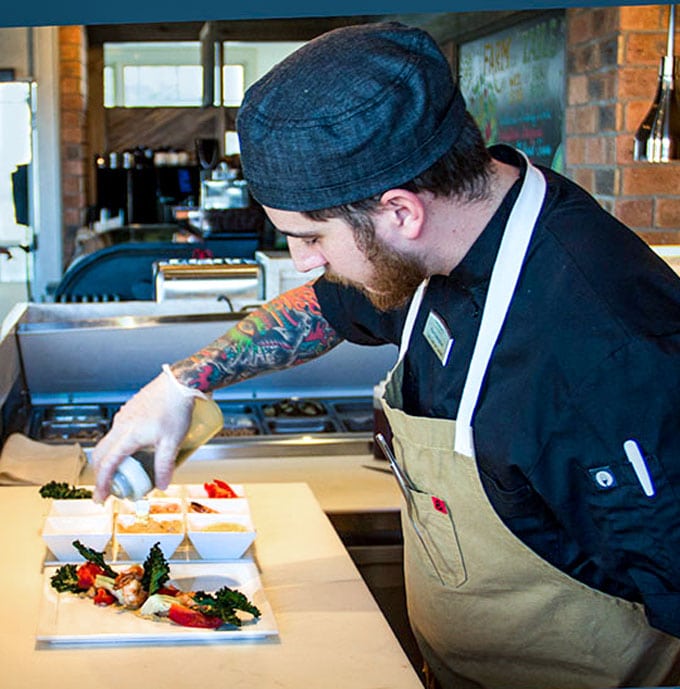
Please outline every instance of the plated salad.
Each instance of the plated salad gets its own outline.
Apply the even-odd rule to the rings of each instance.
[[[94,605],[129,610],[139,615],[154,618],[166,618],[169,622],[183,626],[215,629],[228,625],[240,628],[245,621],[253,621],[261,616],[260,610],[240,591],[224,586],[215,592],[195,591],[183,591],[172,585],[170,578],[170,567],[158,543],[154,544],[142,564],[134,564],[119,571],[114,570],[105,560],[103,553],[92,549],[75,540],[72,545],[85,560],[83,564],[66,564],[58,568],[50,580],[51,586],[60,593],[69,593],[92,599]]]
[[[39,493],[43,498],[66,499],[87,499],[92,498],[93,494],[92,490],[85,488],[80,488],[66,482],[50,481],[39,488]]]

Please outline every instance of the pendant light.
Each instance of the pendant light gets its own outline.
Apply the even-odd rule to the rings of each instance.
[[[675,5],[670,5],[667,47],[667,54],[661,58],[656,96],[650,109],[635,134],[633,157],[635,161],[644,161],[652,163],[662,163],[680,159],[680,103],[676,86],[676,77],[678,70],[678,62],[674,55],[675,13]]]

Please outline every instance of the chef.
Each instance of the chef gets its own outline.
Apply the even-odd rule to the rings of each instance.
[[[286,239],[298,270],[325,267],[324,275],[265,304],[215,342],[158,375],[120,410],[109,433],[94,450],[98,500],[107,496],[113,472],[126,455],[147,444],[156,447],[156,483],[163,489],[171,478],[173,456],[188,424],[191,396],[320,356],[344,339],[368,345],[399,344],[398,362],[388,376],[383,404],[394,434],[393,447],[407,499],[403,512],[405,571],[409,617],[426,663],[429,686],[522,689],[658,685],[677,681],[680,640],[680,280],[645,244],[566,177],[533,165],[521,152],[506,146],[486,147],[441,52],[427,33],[395,23],[339,28],[305,45],[247,91],[238,119],[243,170],[251,192]]]

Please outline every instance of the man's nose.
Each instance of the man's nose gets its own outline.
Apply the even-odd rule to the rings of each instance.
[[[293,237],[287,237],[288,246],[295,268],[300,272],[306,272],[324,266],[328,263],[322,253],[313,245],[309,245],[299,238]]]

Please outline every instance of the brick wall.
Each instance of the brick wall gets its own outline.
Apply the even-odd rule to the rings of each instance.
[[[567,38],[566,174],[592,193],[610,211],[651,243],[680,243],[680,161],[664,164],[633,162],[632,155],[634,134],[655,96],[659,61],[666,51],[668,5],[594,8],[570,8],[566,10]],[[87,79],[87,41],[84,27],[60,27],[60,83],[62,138],[63,226],[64,266],[69,264],[73,251],[75,233],[86,221],[88,173],[91,163],[86,127]],[[676,45],[680,48],[680,35],[676,35]]]
[[[574,9],[567,10],[567,74],[566,147],[567,174],[591,192],[607,209],[651,243],[680,243],[680,161],[663,164],[636,162],[632,158],[634,134],[649,108],[656,92],[658,69],[661,57],[666,53],[668,18],[668,5]]]
[[[86,128],[87,76],[86,36],[84,27],[78,26],[59,27],[60,64],[59,68],[60,88],[61,158],[63,218],[62,232],[63,244],[63,267],[67,267],[73,254],[76,230],[84,224],[87,205],[87,165],[89,161]]]

